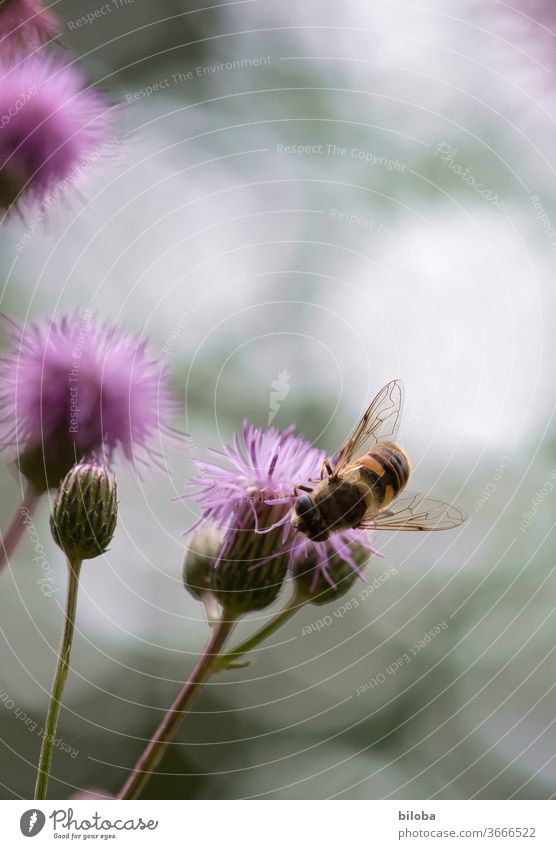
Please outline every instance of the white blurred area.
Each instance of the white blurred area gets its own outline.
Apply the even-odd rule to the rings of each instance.
[[[42,314],[60,289],[59,308],[87,303],[149,336],[160,349],[183,319],[169,359],[185,371],[218,348],[221,360],[259,334],[276,334],[264,342],[265,359],[246,354],[240,365],[252,371],[245,385],[265,392],[277,369],[292,366],[291,406],[314,385],[327,392],[332,413],[342,384],[340,428],[357,415],[373,391],[394,375],[406,379],[409,405],[434,383],[439,395],[421,410],[420,450],[429,440],[481,452],[506,443],[525,409],[537,421],[549,412],[543,363],[552,362],[552,334],[543,334],[543,321],[553,306],[554,253],[526,194],[547,192],[551,102],[537,57],[522,69],[524,47],[505,44],[488,15],[479,16],[470,3],[349,3],[306,3],[302,16],[287,5],[274,13],[267,2],[243,5],[240,24],[253,33],[226,38],[219,55],[270,55],[273,61],[254,76],[252,70],[215,73],[206,103],[194,82],[173,84],[166,93],[129,105],[125,117],[129,131],[102,173],[97,165],[82,192],[84,204],[74,198],[18,256],[5,294],[25,292],[30,314]],[[433,155],[442,142],[457,148],[456,161],[506,202],[509,211],[499,213]],[[338,145],[348,149],[348,156],[276,154],[277,144]],[[321,373],[304,373],[305,344],[287,334],[307,326],[312,344],[323,348]],[[353,148],[402,163],[403,172],[361,162],[351,155]],[[372,222],[373,228],[332,219],[332,209]],[[6,246],[21,237],[22,222],[15,218],[3,241]],[[288,38],[271,26],[287,27],[288,10],[292,13]],[[188,63],[182,59],[169,67],[167,78]],[[540,75],[533,91],[531,65]]]
[[[548,217],[556,223],[554,99],[556,44],[533,42],[500,2],[309,2],[256,2],[228,7],[224,37],[212,44],[211,63],[251,56],[271,56],[261,68],[214,73],[209,84],[182,83],[127,107],[119,150],[66,205],[21,253],[14,249],[25,225],[14,217],[1,237],[6,304],[33,317],[82,304],[150,338],[154,349],[170,361],[185,411],[180,425],[191,434],[196,451],[227,442],[246,416],[265,426],[272,382],[285,370],[290,389],[273,423],[282,428],[293,423],[332,454],[375,392],[395,376],[406,381],[405,443],[414,463],[414,487],[460,503],[470,514],[470,523],[452,534],[384,537],[377,541],[387,559],[371,564],[371,575],[395,562],[399,576],[372,607],[362,607],[323,638],[323,658],[304,642],[309,668],[293,669],[287,647],[264,655],[274,680],[258,679],[263,662],[258,663],[248,695],[237,684],[220,696],[238,708],[265,696],[269,728],[299,723],[298,733],[339,732],[343,722],[361,722],[362,699],[334,709],[357,686],[480,587],[437,652],[463,671],[463,680],[416,723],[419,735],[441,726],[426,752],[400,747],[400,763],[381,752],[372,770],[358,753],[339,776],[334,765],[351,752],[340,740],[308,770],[309,777],[323,769],[330,780],[308,779],[311,794],[333,794],[354,783],[346,797],[393,793],[502,704],[507,730],[535,701],[520,691],[514,700],[504,701],[519,683],[522,659],[497,692],[481,694],[469,665],[476,661],[482,686],[525,644],[528,671],[545,655],[540,598],[556,588],[548,552],[553,501],[525,535],[516,527],[555,461],[541,443],[553,437],[555,252],[530,199],[537,194]],[[113,680],[143,653],[158,673],[171,679],[190,664],[206,633],[201,607],[181,590],[183,531],[195,519],[195,507],[172,500],[193,472],[191,450],[168,454],[168,476],[147,475],[139,484],[121,467],[121,522],[111,552],[85,570],[79,624],[86,638],[76,650],[89,681],[111,693]],[[48,644],[27,651],[23,674],[19,655],[4,653],[3,662],[21,699],[33,705],[46,703],[35,682],[48,687],[59,618],[45,611],[22,546],[2,608],[26,606]],[[414,799],[422,792],[468,793],[461,770],[501,735],[486,722],[472,747],[401,792]],[[300,777],[294,757],[272,770],[240,773],[234,793],[292,795]],[[514,759],[548,723],[534,712],[500,745],[500,758]],[[444,143],[456,150],[454,160],[508,205],[502,212],[449,168],[436,151]],[[429,655],[376,695],[375,708],[418,679],[436,660]],[[160,61],[160,79],[190,67],[186,53]],[[506,455],[510,460],[484,505],[474,508]],[[276,152],[279,145],[319,145],[324,151],[300,155]],[[273,756],[259,738],[250,749],[253,764]],[[524,774],[540,769],[544,754],[532,746]],[[529,613],[512,625],[514,592]],[[16,488],[5,482],[3,515],[5,523]],[[361,660],[361,639],[368,648],[385,641],[368,662]],[[299,640],[304,612],[285,634]],[[316,687],[304,698],[279,696],[311,685]],[[474,713],[456,713],[471,693]],[[503,593],[524,567],[526,581]],[[14,623],[5,632],[15,646],[19,629]],[[71,682],[79,714],[79,676]],[[488,633],[474,624],[487,611]],[[329,145],[347,149],[346,155],[327,152]],[[153,82],[137,76],[136,91]],[[389,171],[376,157],[400,164]],[[375,156],[367,164],[353,150]],[[544,698],[544,677],[534,698]],[[160,671],[155,658],[167,651]],[[49,543],[53,563],[61,559]]]

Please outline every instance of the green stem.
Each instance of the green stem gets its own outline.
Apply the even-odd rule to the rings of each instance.
[[[235,661],[256,647],[286,623],[302,607],[308,602],[309,598],[300,591],[296,591],[284,607],[264,626],[253,635],[238,645],[230,651],[215,659],[213,666],[213,671],[216,672],[229,668],[233,668]]]
[[[82,563],[81,559],[73,562],[68,559],[69,574],[64,628],[58,655],[57,666],[53,682],[51,696],[41,749],[35,792],[35,799],[39,800],[46,799],[47,790],[55,737],[61,705],[61,698],[69,670],[71,649],[74,630],[79,579],[80,570]]]
[[[233,628],[236,620],[226,615],[224,610],[222,617],[212,628],[210,638],[203,652],[198,659],[191,675],[180,691],[118,794],[118,799],[137,799],[153,774],[186,714],[202,690],[213,670],[213,665]]]

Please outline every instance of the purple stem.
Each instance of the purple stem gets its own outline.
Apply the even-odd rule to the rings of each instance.
[[[198,659],[191,675],[178,694],[117,796],[118,799],[137,799],[160,762],[168,745],[177,731],[187,712],[200,693],[211,674],[212,668],[235,624],[235,620],[223,618],[213,626],[210,638],[203,652]]]
[[[1,542],[0,553],[0,574],[4,571],[20,540],[25,528],[25,519],[33,515],[40,496],[34,487],[29,482],[26,486],[22,500],[5,533],[0,535]]]

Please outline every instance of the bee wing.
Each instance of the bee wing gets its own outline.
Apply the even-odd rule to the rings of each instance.
[[[442,530],[454,528],[463,523],[467,517],[466,513],[460,508],[435,499],[429,498],[419,493],[404,492],[390,505],[388,509],[368,518],[364,516],[359,527],[367,529],[429,531]]]
[[[353,458],[359,456],[374,445],[381,442],[395,441],[400,422],[404,396],[403,385],[400,380],[394,380],[387,384],[376,396],[364,414],[352,435],[344,443],[333,459],[333,475],[341,472],[350,462]]]

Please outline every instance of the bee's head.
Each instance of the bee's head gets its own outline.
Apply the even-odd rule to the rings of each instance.
[[[311,496],[308,494],[303,494],[297,500],[294,506],[292,517],[292,526],[295,530],[305,534],[311,541],[326,541],[329,536],[329,532],[324,522],[321,512]]]

